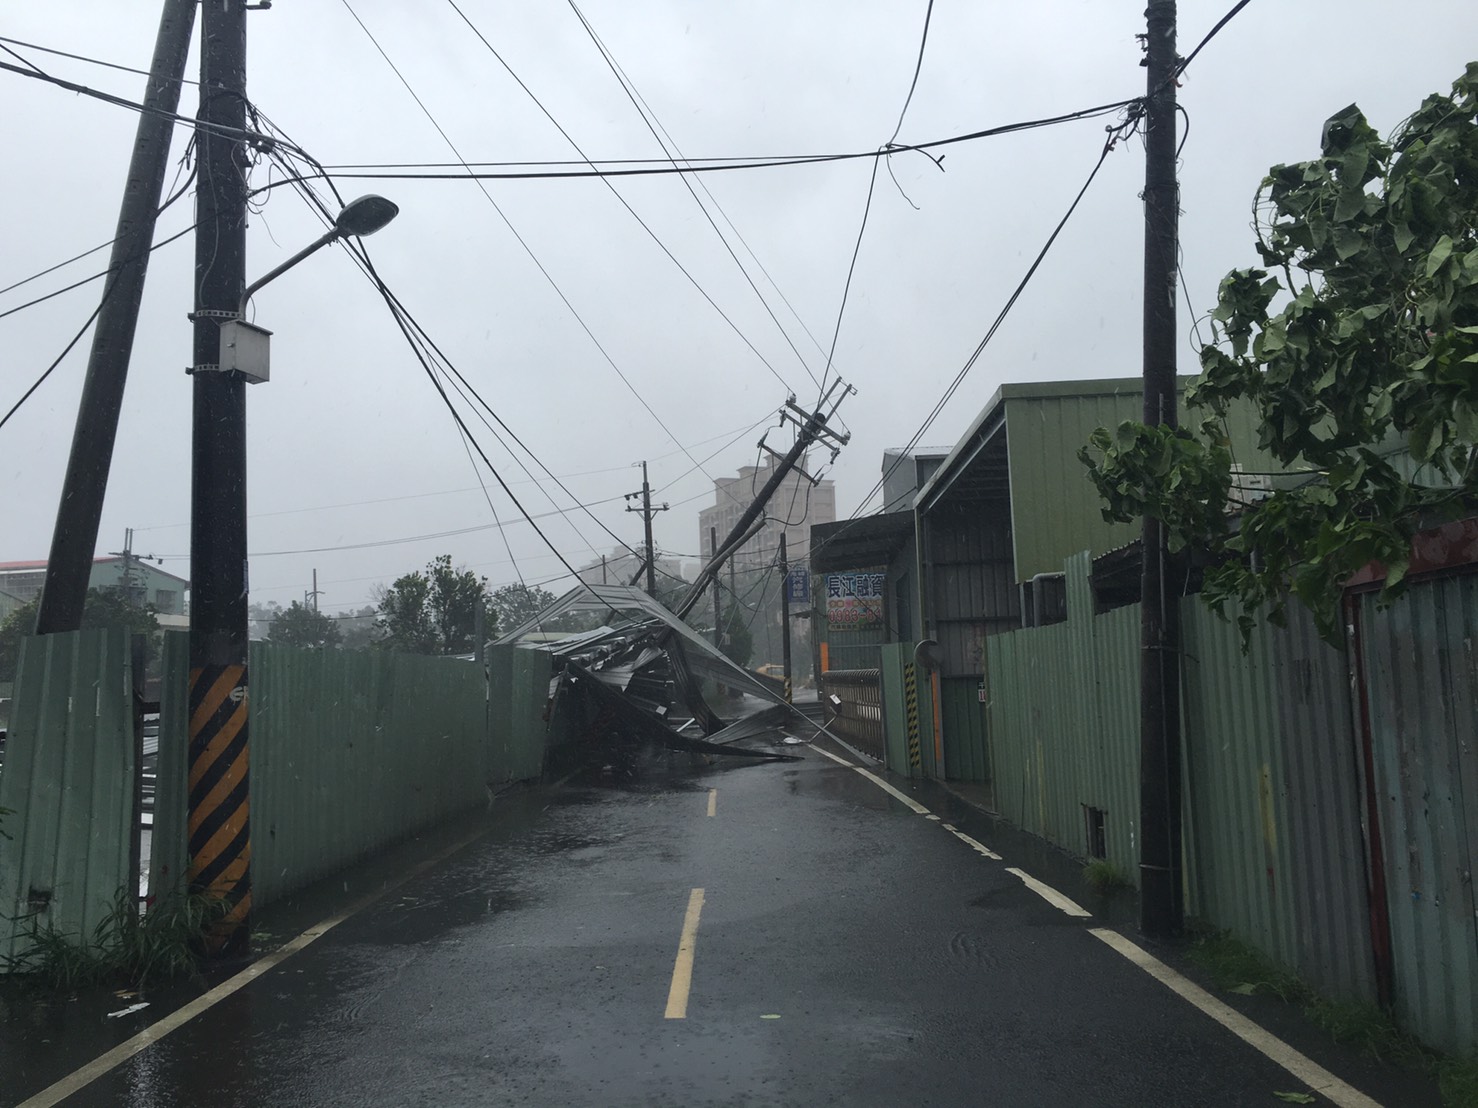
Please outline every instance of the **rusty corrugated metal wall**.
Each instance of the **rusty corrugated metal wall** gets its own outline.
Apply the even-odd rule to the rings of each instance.
[[[129,633],[121,627],[22,638],[4,768],[0,773],[0,806],[14,811],[3,824],[8,838],[0,835],[0,957],[12,957],[25,947],[34,896],[47,898],[35,920],[71,936],[87,936],[113,908],[116,894],[135,895],[137,878],[131,871],[131,843],[135,828],[135,758]]]
[[[1380,832],[1383,841],[1395,1004],[1399,1018],[1427,1041],[1453,1051],[1468,1052],[1478,1046],[1478,931],[1473,876],[1478,842],[1478,576],[1470,574],[1415,583],[1392,607],[1383,610],[1374,594],[1361,597],[1358,616]]]

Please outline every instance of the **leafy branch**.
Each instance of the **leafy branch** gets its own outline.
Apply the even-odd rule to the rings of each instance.
[[[1325,122],[1318,159],[1272,168],[1253,202],[1261,268],[1234,270],[1221,283],[1212,320],[1214,342],[1201,351],[1201,372],[1186,400],[1201,420],[1190,432],[1129,423],[1096,433],[1080,455],[1106,504],[1105,518],[1125,522],[1147,512],[1164,521],[1173,548],[1203,547],[1213,558],[1201,595],[1215,611],[1237,608],[1246,633],[1251,611],[1264,606],[1280,624],[1289,594],[1309,607],[1326,639],[1338,639],[1343,581],[1372,561],[1384,564],[1386,600],[1402,591],[1414,532],[1472,508],[1478,488],[1478,63],[1472,63],[1447,96],[1433,95],[1386,142],[1352,105]],[[1238,407],[1252,411],[1262,458],[1280,473],[1267,496],[1241,504],[1224,420]]]

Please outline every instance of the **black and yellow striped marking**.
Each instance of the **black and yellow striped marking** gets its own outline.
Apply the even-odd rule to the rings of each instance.
[[[190,671],[188,788],[189,882],[192,892],[208,892],[222,898],[227,906],[225,914],[207,939],[208,952],[225,956],[247,951],[251,900],[248,781],[247,670],[243,665],[201,667]]]
[[[905,695],[908,759],[910,767],[917,769],[921,768],[921,744],[916,675],[916,666],[912,663],[905,663],[903,671]]]

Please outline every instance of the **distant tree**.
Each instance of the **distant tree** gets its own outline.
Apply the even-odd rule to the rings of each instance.
[[[364,606],[352,612],[342,611],[337,613],[336,620],[342,636],[341,647],[347,650],[362,650],[374,645],[383,633],[377,622],[377,609],[373,606]]]
[[[121,625],[148,637],[147,661],[151,669],[158,654],[159,626],[156,609],[151,605],[137,606],[130,604],[120,589],[113,588],[95,589],[88,590],[84,602],[81,624],[83,628],[101,628]],[[0,627],[0,681],[14,681],[18,660],[20,638],[33,633],[39,604],[39,598],[17,608]]]
[[[553,594],[537,586],[530,587],[520,583],[503,586],[492,593],[491,603],[498,616],[498,626],[507,631],[513,630],[534,617],[553,603],[556,598]]]
[[[485,581],[466,569],[453,569],[450,555],[440,555],[427,565],[425,572],[417,571],[401,577],[380,594],[378,623],[384,633],[377,645],[407,653],[442,655],[466,653],[474,650],[474,633],[477,605],[484,605],[485,631],[490,637],[497,625],[497,612],[490,604]]]
[[[336,647],[342,643],[342,635],[338,623],[333,619],[295,600],[289,608],[281,611],[271,623],[268,638],[271,642],[291,646],[314,648]]]

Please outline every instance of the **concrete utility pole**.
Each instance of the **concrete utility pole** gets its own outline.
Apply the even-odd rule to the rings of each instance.
[[[645,573],[647,580],[646,590],[650,596],[656,597],[655,576],[655,553],[652,529],[652,521],[656,512],[669,510],[669,505],[665,502],[655,509],[652,505],[648,478],[647,461],[640,462],[643,473],[642,487],[639,493],[625,494],[628,500],[641,496],[641,504],[640,508],[627,505],[626,512],[638,511],[643,515],[645,543]]]
[[[796,441],[785,455],[779,458],[772,474],[736,523],[722,547],[713,551],[710,562],[701,570],[675,614],[684,619],[692,611],[708,584],[716,579],[724,557],[729,557],[745,538],[751,526],[760,516],[771,497],[808,448],[820,438],[832,442],[834,452],[849,441],[850,435],[831,431],[827,425],[842,401],[854,390],[839,378],[828,389],[813,412],[807,413],[795,404],[793,395],[785,406],[797,414],[782,413],[797,424],[799,431]],[[830,398],[839,388],[840,393],[833,402]]]
[[[163,8],[118,221],[88,363],[37,614],[37,635],[76,630],[80,625],[96,545],[120,411],[174,128],[171,116],[178,108],[194,23],[195,0],[166,0]]]
[[[251,907],[248,746],[248,583],[246,533],[246,485],[245,382],[239,373],[220,372],[221,322],[238,317],[245,284],[246,173],[251,153],[242,134],[246,127],[246,5],[244,0],[213,0],[202,6],[200,105],[196,142],[200,161],[195,282],[191,545],[192,606],[189,637],[189,878],[192,891],[209,891],[225,900],[228,910],[211,939],[211,952],[224,956],[246,952]]]
[[[1142,546],[1140,841],[1141,931],[1155,938],[1178,934],[1183,928],[1179,623],[1178,592],[1161,520],[1144,516]],[[1176,0],[1148,0],[1147,91],[1144,116],[1146,146],[1143,341],[1144,423],[1177,427],[1176,332],[1176,266],[1178,219],[1178,185],[1176,177]]]
[[[319,598],[321,594],[317,584],[317,571],[315,567],[312,572],[312,590],[308,595],[311,599],[311,604],[313,612],[318,614],[319,608]]]
[[[784,698],[787,703],[791,703],[793,698],[792,657],[790,622],[790,606],[789,567],[787,555],[787,538],[783,529],[779,538],[778,560],[782,586],[781,593],[782,667],[784,686]]]

